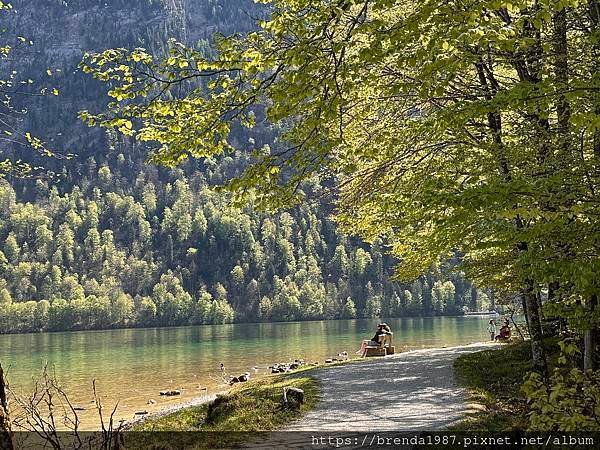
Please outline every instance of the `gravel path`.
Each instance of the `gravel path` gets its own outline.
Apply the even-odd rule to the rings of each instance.
[[[291,431],[365,431],[376,430],[410,431],[421,430],[434,431],[441,430],[461,420],[470,409],[465,390],[456,384],[453,371],[453,360],[463,354],[498,347],[493,344],[482,343],[450,348],[418,350],[381,358],[374,357],[364,362],[317,370],[311,373],[322,385],[323,397],[315,409],[287,429]]]

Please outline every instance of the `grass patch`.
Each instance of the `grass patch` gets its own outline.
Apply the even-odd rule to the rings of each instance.
[[[212,403],[186,408],[160,417],[150,417],[128,429],[125,438],[127,448],[138,449],[168,449],[199,448],[204,449],[237,447],[249,441],[253,442],[257,437],[257,433],[279,430],[313,408],[320,401],[321,389],[317,382],[308,372],[345,364],[361,363],[369,358],[351,358],[351,359],[324,364],[302,366],[291,372],[267,376],[236,385],[228,392],[221,395]],[[304,402],[298,411],[282,407],[283,388],[296,387],[304,390]]]
[[[270,431],[288,423],[297,418],[303,413],[313,408],[318,401],[320,394],[320,390],[315,380],[311,377],[283,376],[270,376],[236,385],[228,392],[219,396],[213,403],[184,409],[161,417],[150,418],[132,428],[133,431],[239,431],[245,432]],[[295,410],[282,407],[283,389],[287,387],[296,387],[304,390],[305,396],[304,401],[299,410]]]
[[[182,409],[173,413],[155,418],[151,417],[138,424],[134,425],[130,431],[141,431],[145,432],[162,431],[200,431],[208,410],[208,404],[196,406]]]
[[[527,416],[529,412],[525,397],[521,391],[524,377],[532,368],[530,341],[524,342],[510,343],[497,350],[490,350],[462,355],[454,361],[454,365],[457,381],[468,389],[472,401],[479,406],[479,410],[471,414],[462,422],[450,428],[455,431],[484,431],[497,432],[515,430],[522,430],[527,428]],[[557,340],[548,340],[545,344],[547,352],[550,356],[550,367],[554,365],[558,352]]]

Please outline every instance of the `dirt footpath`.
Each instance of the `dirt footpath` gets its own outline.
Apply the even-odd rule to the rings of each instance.
[[[316,408],[286,430],[327,431],[367,431],[371,430],[408,431],[423,430],[434,431],[441,430],[461,420],[470,409],[465,390],[456,384],[453,368],[453,361],[462,354],[494,348],[494,344],[482,343],[450,348],[418,350],[381,358],[371,358],[363,363],[342,365],[315,371],[311,374],[322,384],[323,397]]]

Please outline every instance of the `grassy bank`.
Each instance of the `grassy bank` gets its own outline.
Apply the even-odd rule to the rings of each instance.
[[[236,385],[228,392],[218,396],[214,402],[198,406],[186,408],[160,417],[150,417],[129,429],[140,433],[130,434],[135,442],[133,446],[143,448],[146,442],[155,447],[158,440],[164,439],[167,446],[186,447],[192,444],[194,448],[219,448],[244,442],[252,437],[252,433],[280,429],[314,407],[320,398],[320,388],[313,378],[299,374],[283,374],[270,376]],[[284,406],[282,402],[284,388],[298,387],[304,391],[304,403],[297,409]],[[157,432],[178,432],[176,433],[155,433]]]
[[[303,413],[313,408],[317,402],[320,394],[319,388],[315,380],[307,376],[292,376],[281,375],[270,376],[236,385],[228,392],[219,396],[215,402],[185,409],[160,417],[150,418],[132,428],[136,431],[228,431],[232,430],[248,432],[273,430],[286,424],[293,420]],[[304,401],[299,410],[282,407],[283,389],[292,387],[303,389],[305,394]]]
[[[467,419],[451,429],[469,431],[473,430],[502,431],[525,429],[527,425],[527,415],[529,411],[524,395],[521,391],[524,377],[532,368],[530,342],[509,343],[497,350],[489,350],[460,356],[454,363],[455,371],[459,383],[466,387],[473,402],[477,405],[477,410],[468,415]],[[550,355],[550,366],[555,362],[558,352],[558,346],[554,340],[546,342],[547,351]]]

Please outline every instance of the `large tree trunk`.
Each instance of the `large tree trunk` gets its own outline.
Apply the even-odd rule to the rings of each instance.
[[[547,367],[545,353],[543,346],[540,313],[540,305],[534,288],[535,284],[530,280],[525,280],[523,291],[524,308],[530,335],[532,348],[533,370],[545,377],[547,376]],[[497,159],[499,174],[507,183],[511,182],[512,177],[506,156],[502,136],[502,117],[497,111],[489,111],[488,116],[488,126],[492,135]],[[485,63],[482,58],[475,66],[486,100],[492,100],[496,92],[496,82],[491,75],[494,71],[491,67],[485,70]],[[540,81],[528,74],[525,60],[518,60],[516,64],[520,75],[525,81]],[[522,220],[518,215],[514,222],[515,230],[521,230],[525,227]],[[517,252],[526,252],[528,248],[527,242],[522,242],[517,245]],[[543,126],[548,124],[547,119],[541,120]]]
[[[13,450],[12,436],[8,412],[7,400],[3,370],[0,363],[0,450]]]
[[[596,355],[596,347],[598,343],[598,330],[593,321],[588,328],[584,332],[584,371],[589,369],[594,370],[596,365],[595,363]],[[590,298],[588,302],[588,307],[590,311],[590,317],[595,314],[597,307],[597,297],[594,293]]]

